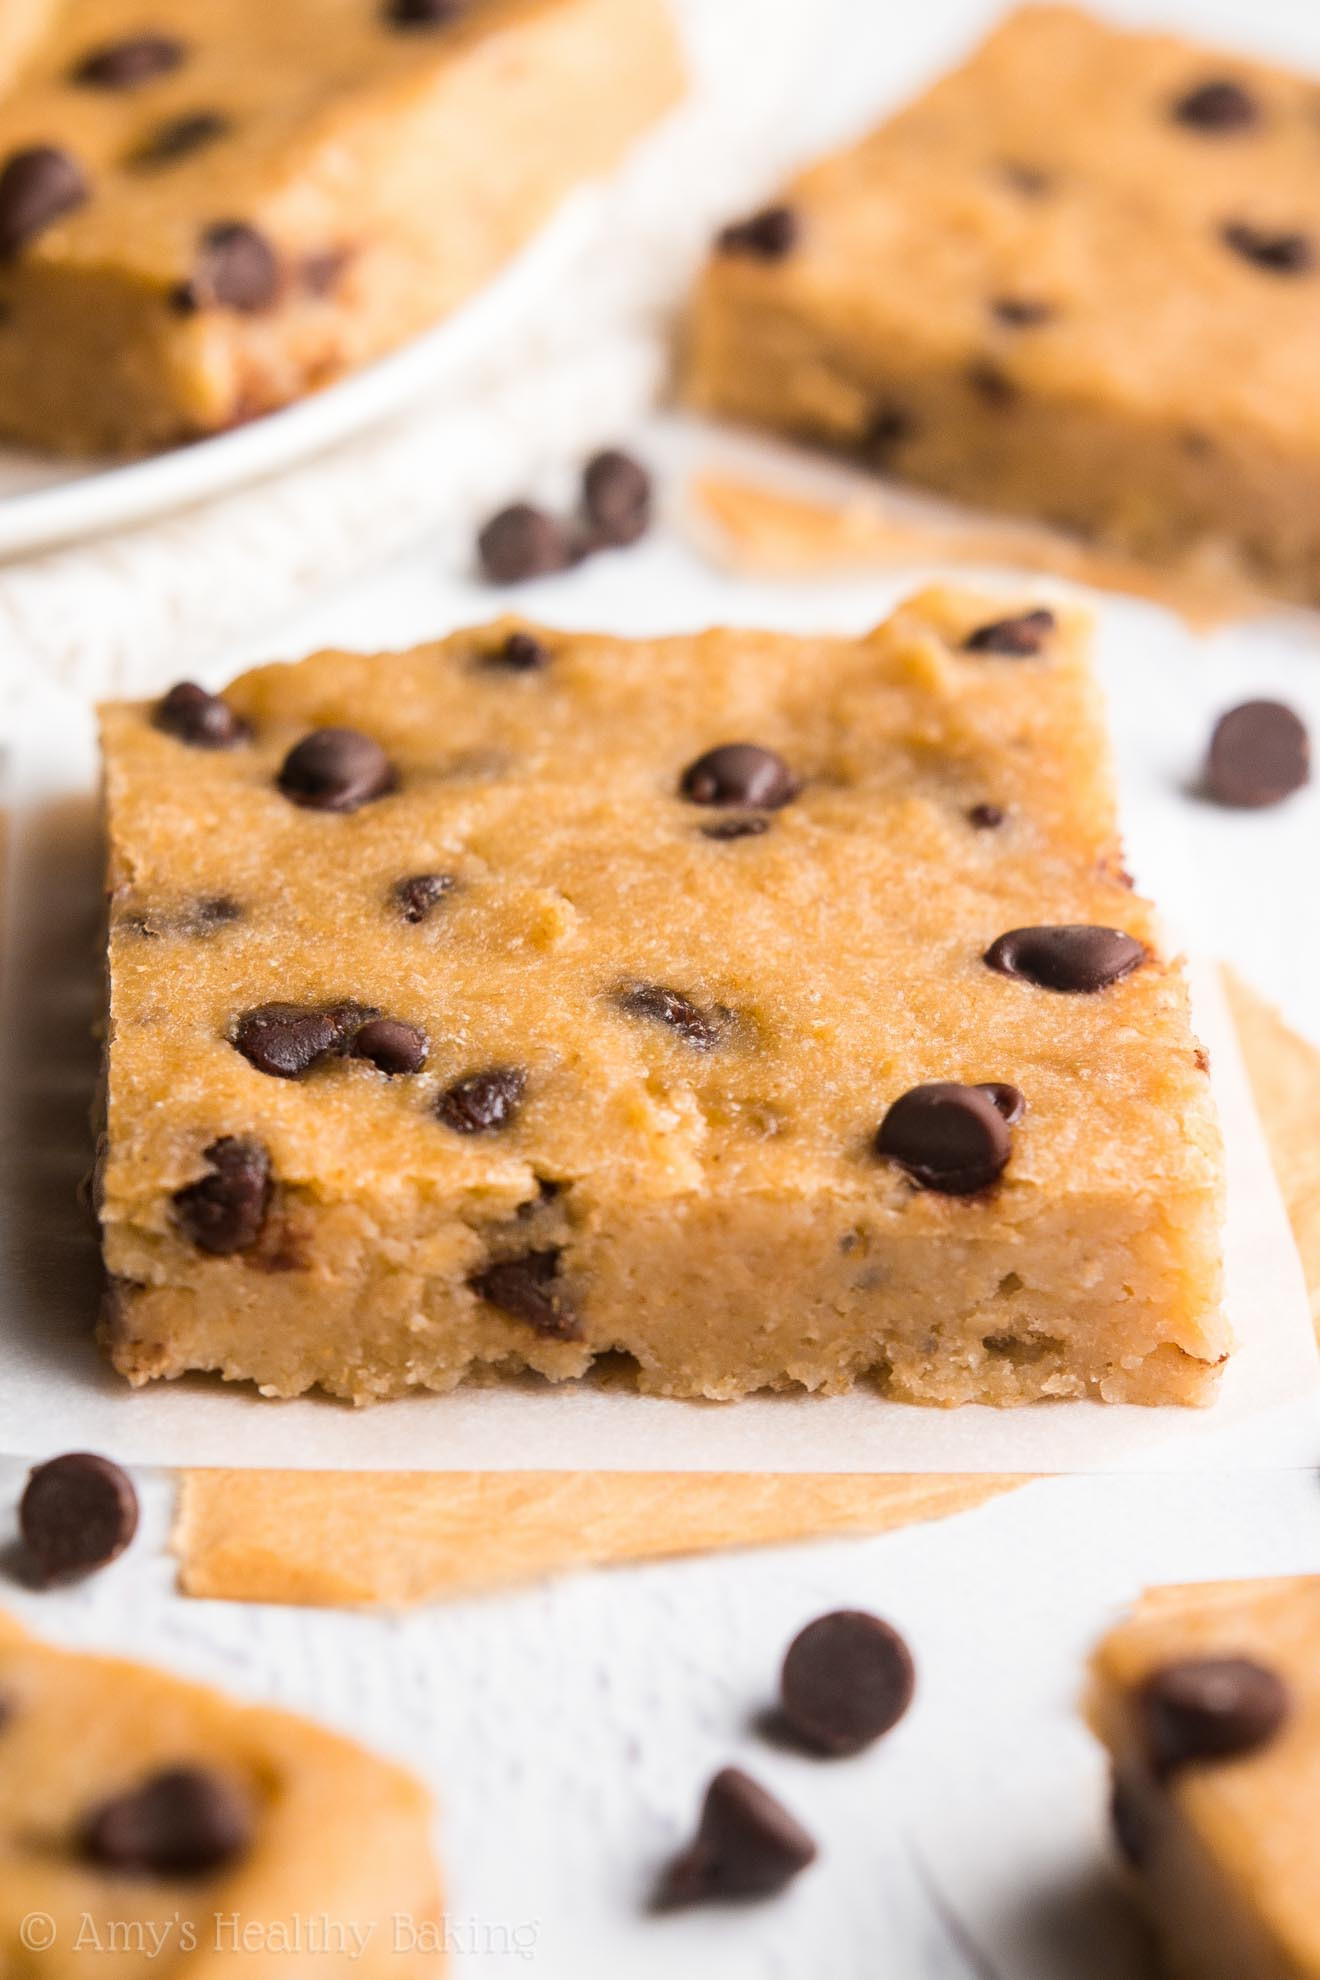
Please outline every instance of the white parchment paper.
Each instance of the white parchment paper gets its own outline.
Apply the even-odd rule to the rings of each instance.
[[[1240,1344],[1211,1409],[1145,1408],[1066,1402],[1015,1410],[931,1410],[880,1400],[866,1390],[835,1399],[781,1395],[716,1406],[535,1381],[409,1398],[361,1411],[318,1398],[279,1403],[202,1377],[132,1391],[104,1367],[90,1338],[99,1287],[94,1241],[74,1193],[89,1154],[86,1118],[96,1058],[90,1038],[99,980],[99,876],[92,794],[95,774],[90,715],[54,688],[35,700],[12,752],[10,775],[13,826],[0,989],[0,1448],[20,1454],[89,1445],[139,1463],[414,1469],[568,1469],[874,1472],[1161,1470],[1228,1465],[1274,1469],[1314,1463],[1320,1453],[1320,1370],[1301,1271],[1216,973],[1204,964],[1194,970],[1199,1030],[1208,1047],[1229,1150],[1228,1309]]]

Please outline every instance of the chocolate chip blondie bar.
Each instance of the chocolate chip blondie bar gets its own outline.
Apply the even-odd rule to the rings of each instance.
[[[1156,1930],[1166,1970],[1181,1980],[1314,1980],[1320,1973],[1320,1855],[1316,1819],[1320,1803],[1320,1579],[1302,1578],[1154,1589],[1101,1645],[1094,1660],[1089,1717],[1114,1762],[1113,1817],[1117,1846]]]
[[[629,141],[679,95],[680,57],[664,0],[207,0],[156,0],[146,13],[124,0],[66,0],[28,49],[0,102],[0,433],[47,448],[80,453],[150,449],[230,426],[294,399],[429,327],[491,277],[577,182],[614,164]]]
[[[1220,1142],[1180,969],[1121,871],[1107,749],[1080,616],[932,590],[863,639],[793,638],[742,630],[633,642],[501,622],[393,656],[332,653],[243,675],[221,698],[182,684],[158,702],[103,711],[111,896],[108,1109],[99,1204],[111,1287],[103,1335],[114,1365],[134,1382],[206,1368],[287,1396],[316,1385],[357,1402],[506,1369],[576,1377],[601,1356],[629,1356],[648,1390],[720,1399],[793,1384],[834,1392],[866,1378],[894,1397],[941,1404],[1079,1396],[1151,1402],[1206,1400],[1230,1342],[1220,1311]]]
[[[839,446],[883,472],[996,509],[1034,515],[1148,560],[1230,570],[1311,604],[1320,599],[1320,394],[1313,358],[1320,332],[1320,210],[1315,197],[1315,82],[1246,58],[1208,51],[1167,36],[1120,32],[1071,7],[1046,5],[1015,12],[963,66],[858,144],[808,170],[768,208],[720,235],[695,300],[688,377],[691,396],[705,409]]]
[[[441,1971],[442,1923],[426,1792],[407,1772],[306,1721],[277,1710],[236,1704],[209,1689],[125,1660],[65,1652],[34,1641],[8,1617],[0,1617],[0,1736],[5,1758],[0,1796],[0,1970],[67,1980],[104,1970],[120,1980],[246,1966],[253,1972],[419,1976]]]

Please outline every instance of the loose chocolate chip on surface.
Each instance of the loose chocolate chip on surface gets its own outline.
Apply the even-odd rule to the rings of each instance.
[[[186,58],[185,45],[176,38],[162,33],[147,32],[119,40],[93,50],[80,61],[73,71],[73,81],[86,86],[109,89],[129,89],[174,71]]]
[[[1176,121],[1199,131],[1218,134],[1239,131],[1255,125],[1260,121],[1260,111],[1256,100],[1242,84],[1232,79],[1223,78],[1209,80],[1193,88],[1175,102],[1172,113]]]
[[[414,1074],[424,1069],[427,1054],[426,1035],[417,1027],[400,1020],[380,1018],[368,1020],[357,1032],[352,1048],[354,1057],[368,1061],[387,1076]]]
[[[981,1082],[978,1089],[988,1095],[1008,1125],[1014,1125],[1024,1117],[1026,1110],[1026,1100],[1020,1089],[1008,1082]]]
[[[717,236],[716,247],[722,253],[775,262],[788,256],[800,239],[801,227],[796,212],[786,205],[771,205],[743,220],[724,227]]]
[[[231,120],[219,111],[199,110],[178,115],[155,126],[128,155],[125,161],[132,168],[147,169],[176,162],[227,135],[232,128]]]
[[[81,1854],[89,1861],[119,1874],[189,1878],[221,1870],[239,1859],[252,1841],[253,1817],[249,1802],[229,1780],[201,1768],[182,1766],[158,1771],[132,1789],[103,1803],[89,1815],[81,1830]]]
[[[783,1719],[800,1740],[821,1753],[836,1756],[856,1754],[895,1726],[910,1706],[915,1686],[914,1664],[904,1640],[891,1626],[867,1612],[842,1610],[823,1615],[805,1627],[788,1648],[781,1675],[780,1698]]]
[[[648,528],[651,515],[652,489],[649,473],[635,458],[616,448],[597,453],[588,463],[583,475],[583,503],[596,543],[624,548],[638,541]]]
[[[324,1059],[345,1054],[363,1025],[378,1014],[352,1002],[315,1009],[287,1002],[272,1002],[244,1013],[234,1025],[230,1042],[258,1070],[272,1077],[296,1078]]]
[[[70,153],[52,145],[38,145],[11,153],[0,172],[0,261],[11,260],[29,240],[87,201],[91,189],[80,165]]]
[[[1007,814],[1001,806],[992,803],[984,802],[972,806],[968,809],[967,818],[976,830],[995,830],[1004,823]]]
[[[394,769],[379,743],[357,730],[333,726],[312,731],[287,754],[276,780],[283,795],[302,807],[348,814],[396,789],[397,780]]]
[[[44,1583],[84,1574],[109,1564],[127,1548],[138,1529],[138,1499],[131,1480],[121,1468],[102,1456],[82,1452],[62,1455],[32,1469],[19,1505],[19,1525],[27,1553]]]
[[[880,1156],[897,1161],[921,1187],[952,1195],[969,1195],[986,1188],[1000,1176],[1013,1149],[1008,1125],[987,1088],[951,1082],[935,1082],[914,1087],[893,1103],[877,1131],[874,1148]]]
[[[1037,608],[1028,612],[987,623],[973,630],[964,641],[964,651],[1010,657],[1032,657],[1040,653],[1056,626],[1055,614],[1047,608]]]
[[[817,1858],[816,1842],[779,1801],[741,1770],[728,1766],[715,1775],[707,1790],[695,1839],[668,1867],[657,1898],[663,1907],[699,1902],[762,1897],[776,1894]]]
[[[1279,802],[1307,784],[1310,776],[1310,739],[1305,725],[1290,707],[1273,700],[1256,700],[1236,706],[1218,719],[1213,732],[1204,771],[1204,792],[1220,804],[1236,808],[1262,808]]]
[[[281,287],[281,267],[273,246],[259,230],[243,221],[225,221],[213,225],[202,235],[191,278],[174,295],[175,307],[184,312],[211,307],[230,309],[242,314],[257,314],[274,305]]]
[[[401,30],[424,29],[444,26],[457,19],[463,10],[463,0],[385,0],[381,10],[382,17],[388,25]]]
[[[475,1133],[503,1129],[513,1120],[525,1096],[527,1076],[523,1069],[515,1067],[493,1067],[467,1076],[453,1084],[438,1100],[436,1110],[442,1122],[459,1133]]]
[[[1243,1657],[1205,1657],[1168,1664],[1150,1673],[1135,1698],[1143,1747],[1151,1769],[1161,1777],[1190,1764],[1228,1760],[1251,1752],[1270,1742],[1290,1713],[1291,1701],[1286,1684],[1272,1669]]]
[[[1247,222],[1231,221],[1221,227],[1221,239],[1232,251],[1262,270],[1279,275],[1294,275],[1309,272],[1315,264],[1315,249],[1311,237],[1299,231],[1264,229]]]
[[[550,664],[551,654],[545,643],[527,631],[519,630],[509,634],[506,639],[485,656],[485,664],[514,672],[527,673],[541,671]]]
[[[760,814],[743,817],[733,817],[719,820],[703,825],[700,829],[702,837],[717,842],[729,842],[763,835],[769,828],[770,820]]]
[[[776,752],[756,744],[741,742],[717,746],[688,765],[680,781],[680,794],[692,803],[721,806],[745,806],[775,811],[799,795],[800,786],[786,762]]]
[[[728,1012],[719,1007],[702,1008],[681,993],[658,984],[640,983],[624,986],[616,992],[616,1000],[620,1008],[630,1015],[664,1024],[676,1032],[695,1048],[703,1051],[712,1049],[727,1031],[730,1019]]]
[[[982,957],[989,968],[1008,976],[1021,978],[1043,988],[1064,993],[1093,994],[1124,978],[1148,958],[1144,945],[1125,932],[1092,924],[1031,926],[1008,931],[992,943]]]
[[[399,880],[393,890],[393,897],[404,920],[412,924],[422,923],[440,902],[455,889],[456,882],[453,875],[444,873],[422,873]]]
[[[522,1320],[546,1336],[566,1340],[581,1339],[581,1326],[558,1282],[560,1253],[557,1249],[543,1249],[496,1261],[473,1276],[468,1283],[478,1296],[507,1315]]]
[[[478,559],[482,573],[490,583],[505,584],[520,582],[567,569],[578,554],[568,527],[546,511],[528,502],[517,502],[499,511],[484,525],[477,538]]]
[[[157,728],[194,747],[210,749],[229,749],[247,739],[251,733],[248,726],[220,696],[212,695],[193,682],[178,682],[156,705],[152,719]]]
[[[203,1152],[212,1172],[175,1193],[173,1200],[175,1219],[184,1235],[197,1247],[211,1255],[226,1256],[248,1250],[259,1241],[265,1226],[273,1189],[269,1154],[261,1143],[250,1137],[224,1136],[209,1145]]]
[[[1000,296],[992,300],[991,307],[992,314],[1001,323],[1010,328],[1024,328],[1037,327],[1051,320],[1055,313],[1054,305],[1043,300],[1009,296]]]

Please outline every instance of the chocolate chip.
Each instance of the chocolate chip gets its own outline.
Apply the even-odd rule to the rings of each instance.
[[[661,1023],[672,1029],[698,1050],[712,1050],[728,1029],[731,1014],[719,1006],[703,1009],[681,993],[658,984],[641,983],[623,986],[615,993],[618,1006],[630,1015]]]
[[[1056,626],[1056,615],[1046,607],[1037,609],[984,624],[973,630],[963,642],[965,651],[1011,657],[1032,657],[1039,654]]]
[[[156,705],[152,719],[157,728],[194,747],[209,749],[230,748],[248,739],[250,728],[220,696],[212,695],[193,682],[177,683]]]
[[[1026,1098],[1018,1087],[1006,1082],[979,1082],[979,1090],[987,1094],[1008,1125],[1013,1125],[1022,1119],[1026,1111]]]
[[[775,1797],[739,1769],[728,1767],[717,1773],[707,1788],[695,1841],[670,1864],[659,1891],[659,1902],[666,1906],[774,1895],[816,1859],[816,1842]]]
[[[250,1803],[234,1784],[203,1768],[182,1766],[158,1771],[133,1788],[103,1803],[88,1816],[80,1834],[80,1852],[86,1860],[122,1875],[191,1878],[226,1868],[244,1854],[252,1841],[253,1819]]]
[[[80,85],[109,89],[130,89],[176,70],[186,58],[185,45],[174,37],[161,33],[147,32],[106,44],[92,51],[81,60],[72,72],[72,79]]]
[[[770,820],[764,816],[753,815],[745,817],[734,817],[718,820],[702,826],[700,830],[703,837],[716,842],[727,842],[763,835],[769,828]]]
[[[216,111],[200,110],[177,115],[156,125],[124,159],[130,169],[148,169],[176,162],[227,135],[233,127],[230,118]]]
[[[259,1071],[272,1077],[296,1078],[324,1059],[345,1054],[363,1025],[378,1014],[351,1001],[315,1009],[286,1002],[272,1002],[244,1013],[234,1024],[230,1042]]]
[[[1194,87],[1174,103],[1172,113],[1176,121],[1199,131],[1216,134],[1238,131],[1254,126],[1260,121],[1260,110],[1254,98],[1242,84],[1232,79],[1213,79]]]
[[[469,1279],[470,1288],[485,1301],[507,1315],[525,1322],[545,1336],[565,1340],[581,1339],[581,1326],[557,1280],[561,1253],[556,1249],[541,1249],[494,1262]]]
[[[720,253],[768,261],[778,261],[788,256],[797,244],[801,233],[800,221],[794,210],[785,205],[771,205],[743,220],[724,227],[716,237],[716,247]]]
[[[799,795],[800,786],[784,760],[774,751],[752,743],[730,743],[713,748],[691,763],[681,775],[680,794],[692,803],[722,806],[746,806],[769,810],[781,808]]]
[[[244,911],[241,904],[230,895],[199,897],[180,913],[177,925],[179,932],[193,937],[203,937],[222,927],[242,919]]]
[[[447,25],[458,19],[463,11],[463,0],[385,0],[381,10],[382,19],[389,25],[400,30],[428,29]]]
[[[527,1076],[523,1069],[515,1067],[493,1067],[467,1076],[453,1084],[438,1100],[436,1110],[442,1122],[457,1132],[465,1134],[498,1130],[508,1126],[517,1114],[526,1092]]]
[[[1007,814],[1001,806],[992,803],[982,802],[968,808],[967,819],[976,830],[991,830],[999,828],[1005,821]]]
[[[618,449],[610,449],[597,453],[586,465],[583,480],[583,503],[595,540],[604,545],[626,547],[638,541],[650,523],[652,494],[651,481],[647,470],[632,456]]]
[[[1175,1662],[1154,1670],[1141,1685],[1135,1701],[1144,1754],[1155,1775],[1163,1777],[1190,1764],[1227,1760],[1258,1750],[1274,1737],[1290,1713],[1291,1699],[1285,1683],[1272,1669],[1244,1657],[1208,1657]]]
[[[866,458],[875,463],[884,463],[899,446],[915,437],[918,429],[916,421],[908,410],[896,403],[886,402],[874,410],[861,439],[861,451]]]
[[[345,247],[331,247],[304,256],[299,262],[298,271],[301,286],[306,293],[317,298],[324,298],[334,293],[353,258],[353,251]]]
[[[1264,229],[1244,221],[1231,221],[1220,227],[1221,239],[1230,249],[1263,271],[1281,275],[1293,275],[1309,272],[1315,264],[1315,250],[1311,238],[1301,231]]]
[[[1141,1869],[1149,1858],[1152,1826],[1149,1807],[1137,1784],[1117,1775],[1112,1784],[1110,1800],[1110,1823],[1117,1847],[1125,1862],[1133,1869]]]
[[[1010,930],[995,940],[982,957],[989,968],[1055,992],[1093,994],[1124,978],[1148,958],[1144,945],[1125,932],[1105,927],[1083,924],[1028,927]]]
[[[176,1192],[173,1198],[174,1217],[182,1233],[198,1248],[213,1256],[227,1256],[248,1250],[260,1240],[266,1223],[273,1189],[269,1154],[261,1143],[249,1137],[224,1136],[209,1145],[203,1153],[213,1172]]]
[[[401,880],[394,886],[393,897],[405,921],[411,924],[418,924],[424,921],[441,900],[454,890],[456,883],[454,875],[442,873],[421,873]]]
[[[527,502],[519,502],[502,509],[485,524],[477,538],[478,558],[482,573],[490,583],[506,585],[565,570],[575,560],[576,552],[568,527],[546,511]]]
[[[302,807],[349,814],[396,789],[397,775],[379,742],[352,728],[330,726],[310,732],[287,754],[276,780],[281,794]]]
[[[191,278],[174,292],[173,303],[182,314],[205,308],[226,308],[242,314],[257,314],[274,305],[281,287],[281,267],[274,248],[259,230],[243,221],[225,221],[213,225],[202,235]]]
[[[38,145],[11,153],[0,172],[0,261],[12,260],[26,243],[90,198],[90,187],[80,165],[72,155],[56,146]]]
[[[511,633],[497,646],[484,657],[487,665],[515,672],[534,672],[542,670],[549,665],[551,656],[546,644],[528,631],[518,630]]]
[[[786,1655],[781,1676],[780,1699],[783,1718],[798,1738],[818,1752],[834,1756],[855,1754],[892,1729],[907,1711],[915,1689],[914,1664],[904,1640],[891,1626],[867,1612],[843,1610],[818,1617],[796,1636]]]
[[[1053,188],[1053,176],[1043,169],[1031,163],[1012,159],[1000,161],[998,170],[1005,184],[1025,198],[1040,198],[1046,196]]]
[[[989,360],[976,360],[968,367],[967,380],[974,392],[987,404],[997,409],[1005,409],[1015,404],[1019,397],[1019,389],[1016,383],[1001,366]]]
[[[127,1548],[138,1530],[138,1500],[132,1481],[120,1467],[104,1457],[80,1452],[57,1457],[32,1469],[19,1505],[19,1525],[28,1556],[44,1584],[84,1574],[109,1564]]]
[[[1054,305],[1042,300],[1010,296],[1001,296],[991,300],[991,312],[1000,323],[1012,328],[1024,328],[1037,327],[1051,320],[1055,314]]]
[[[387,1076],[414,1074],[421,1071],[426,1063],[427,1047],[425,1034],[417,1027],[400,1020],[381,1018],[368,1020],[358,1031],[353,1043],[353,1057],[368,1061]]]
[[[998,1178],[1009,1160],[1012,1145],[1008,1124],[985,1086],[938,1082],[916,1086],[896,1100],[887,1112],[875,1137],[875,1150],[881,1156],[897,1161],[920,1186],[946,1194],[969,1195],[986,1188]]]
[[[1290,707],[1273,700],[1255,700],[1237,706],[1220,717],[1213,731],[1204,772],[1204,792],[1222,805],[1238,808],[1259,808],[1274,805],[1304,786],[1310,778],[1310,739],[1305,725]]]

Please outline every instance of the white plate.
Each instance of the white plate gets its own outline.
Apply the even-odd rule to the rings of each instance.
[[[137,523],[233,489],[289,467],[402,410],[479,352],[491,332],[548,290],[585,239],[603,195],[597,186],[575,191],[528,246],[490,285],[440,324],[396,352],[293,405],[228,432],[137,462],[93,464],[58,461],[16,449],[0,448],[0,559],[11,558]]]

